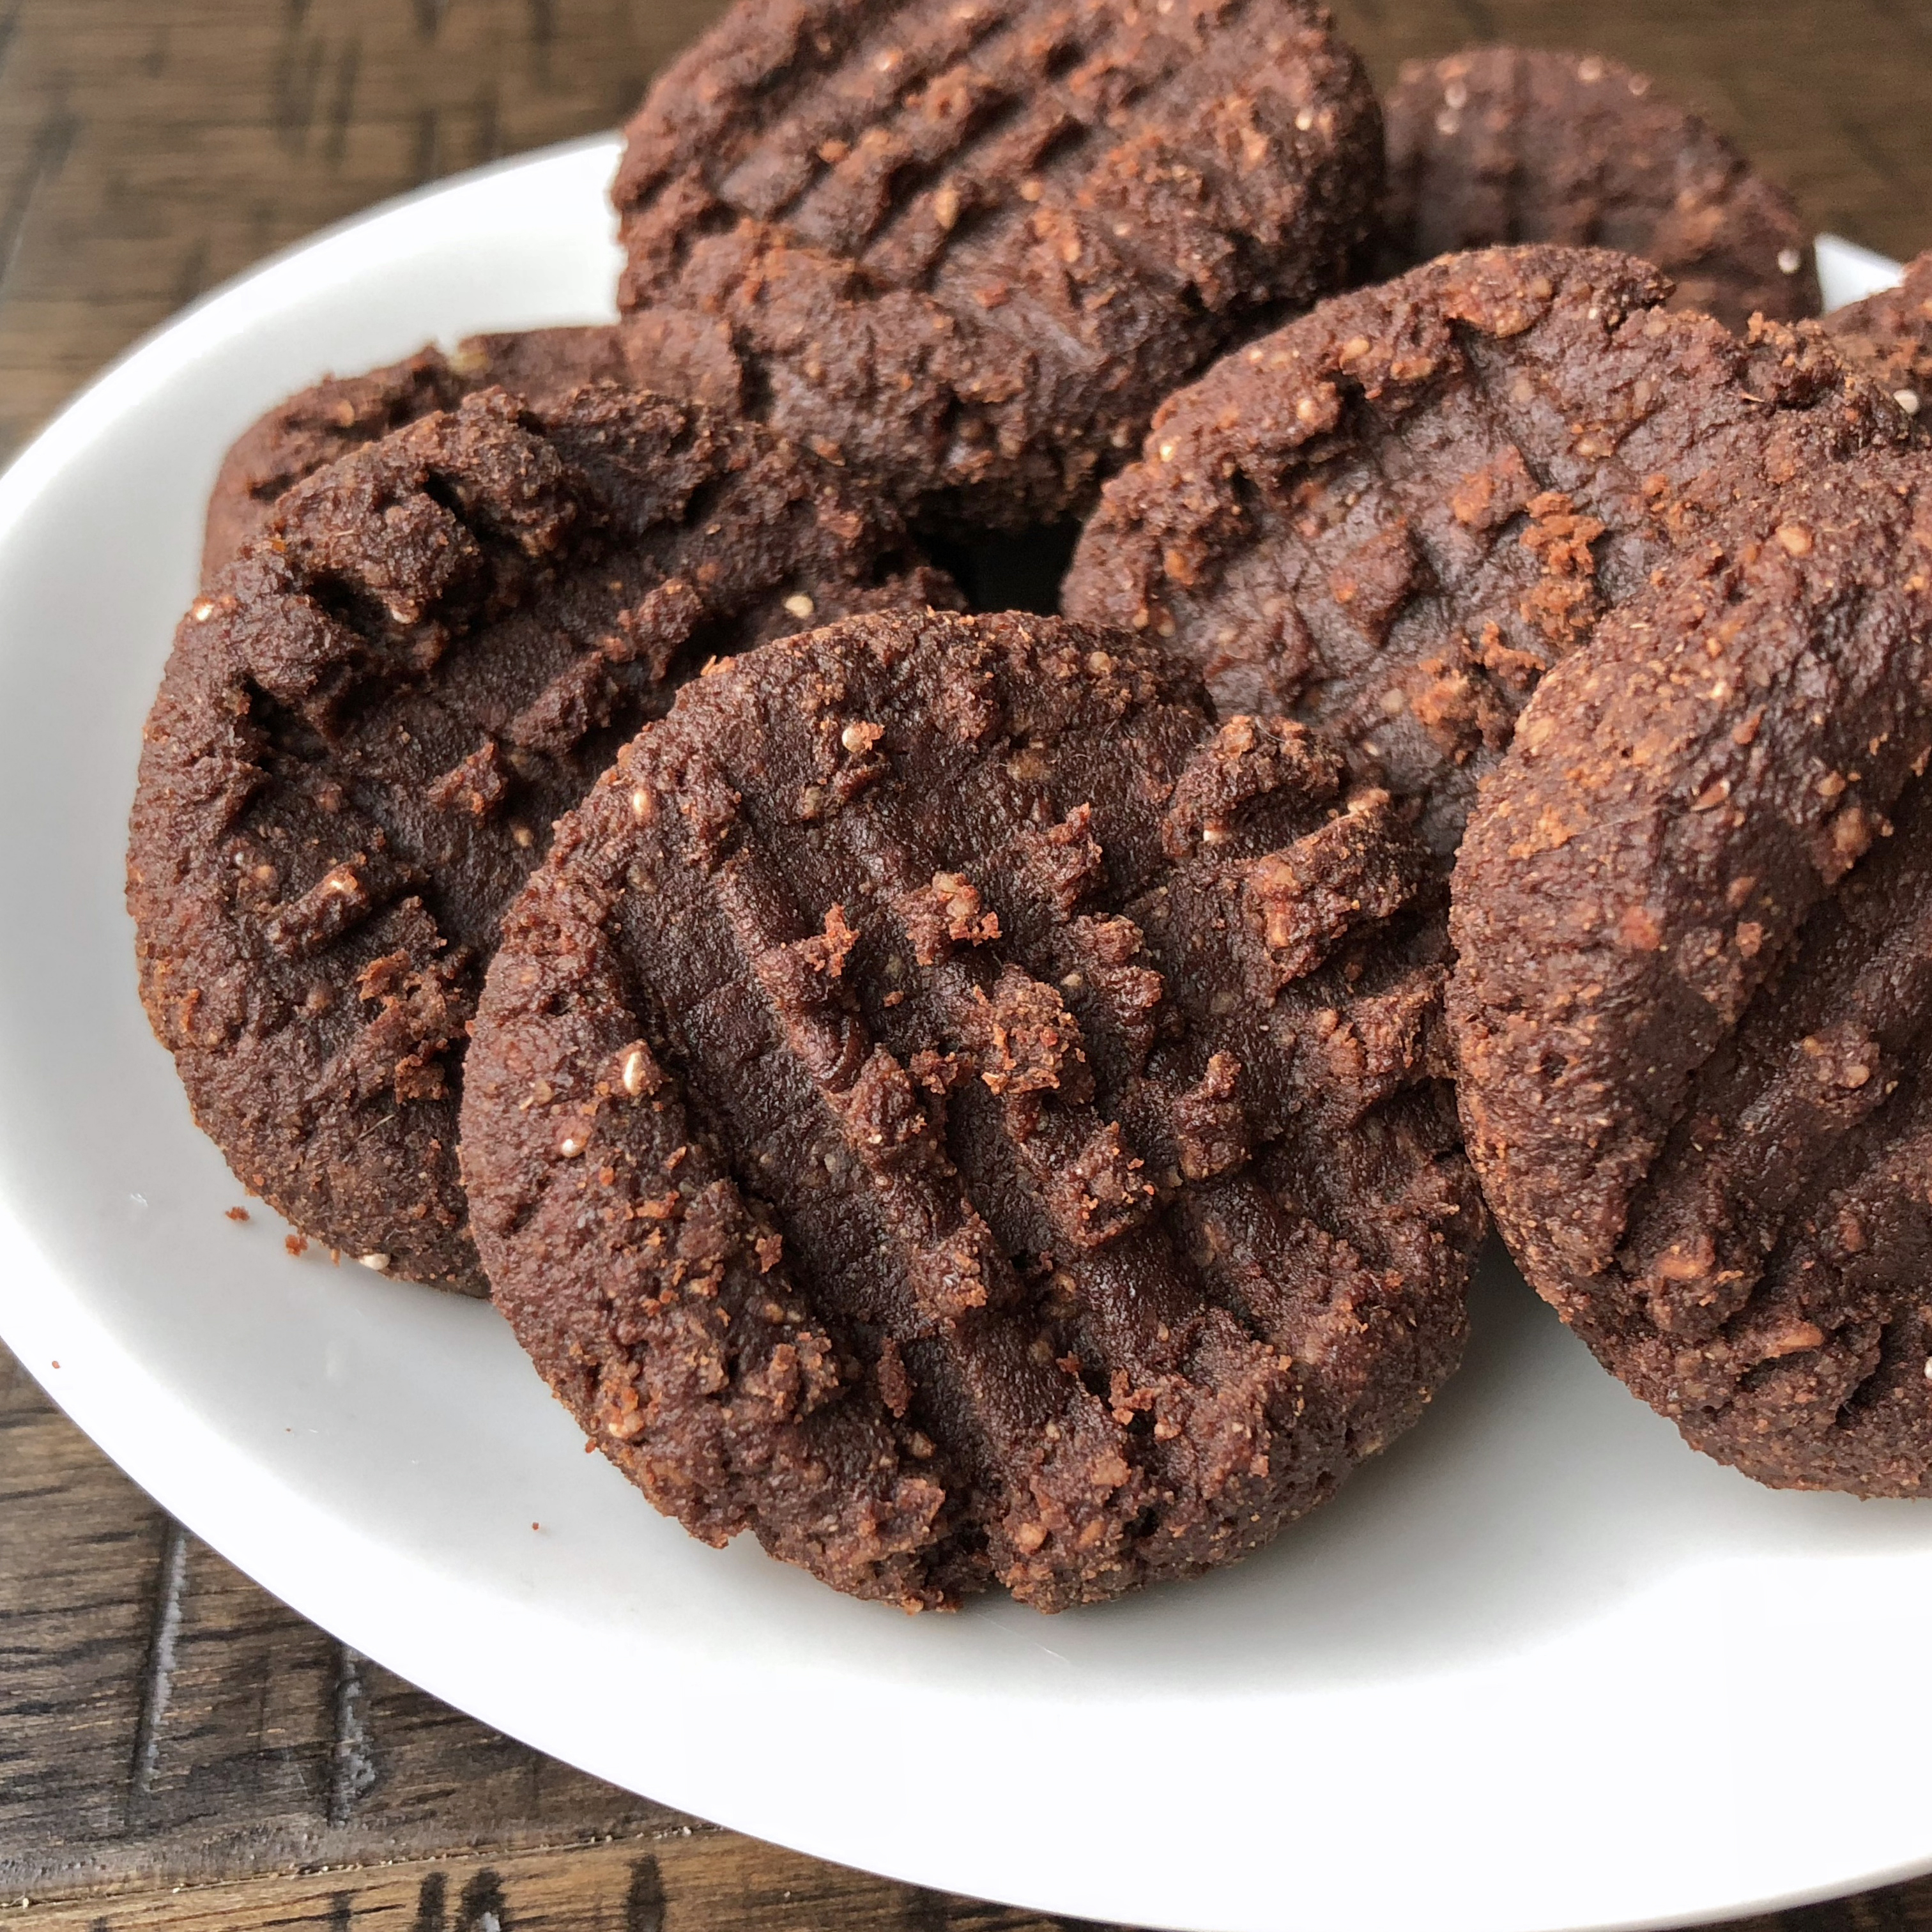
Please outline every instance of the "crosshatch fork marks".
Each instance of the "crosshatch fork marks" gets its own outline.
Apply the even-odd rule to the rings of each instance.
[[[152,245],[94,229],[59,237],[36,214],[17,265],[22,286],[5,307],[6,364],[13,386],[0,441],[14,441],[99,364],[169,311],[173,268],[196,237],[210,236],[210,284],[238,271],[248,260],[407,184],[408,145],[385,146],[389,98],[376,91],[356,104],[352,165],[337,176],[292,160],[273,144],[261,99],[260,41],[279,26],[280,6],[182,9],[166,88],[223,141],[221,164],[189,184],[159,188],[148,208],[178,245],[160,279],[143,280]],[[1813,0],[1771,0],[1716,23],[1651,1],[1621,10],[1568,0],[1498,0],[1490,24],[1500,36],[1589,45],[1672,74],[1672,88],[1713,107],[1759,158],[1804,192],[1813,220],[1900,255],[1919,245],[1932,152],[1890,158],[1882,171],[1846,148],[1822,104],[1853,88],[1872,116],[1923,122],[1932,72],[1911,32],[1922,8],[1853,0],[1821,10]],[[486,61],[512,68],[506,146],[524,148],[610,122],[631,104],[607,79],[616,39],[637,74],[668,40],[689,32],[697,7],[605,5],[602,0],[467,0],[451,10],[434,62],[398,58],[415,45],[411,11],[391,0],[316,0],[311,17],[369,23],[371,70],[393,76],[392,86],[464,100]],[[136,76],[118,56],[147,46],[154,10],[147,0],[100,4],[40,0],[0,13],[22,23],[1,80],[16,130],[35,111],[25,86],[54,60],[82,62],[75,102],[91,128],[60,184],[78,195],[124,162],[142,134],[123,123],[112,150],[93,138],[131,91]],[[676,1913],[671,1932],[743,1932],[754,1915],[772,1932],[866,1932],[897,1924],[896,1888],[854,1874],[825,1873],[786,1917],[775,1887],[800,1884],[806,1861],[791,1861],[781,1880],[758,1847],[730,1840],[700,1898],[679,1846],[663,1860]],[[1336,12],[1386,80],[1400,55],[1446,52],[1467,35],[1436,0],[1344,0]],[[1932,1927],[1932,1880],[1860,1900],[1806,1906],[1752,1922],[1756,1932],[1899,1932]],[[97,1480],[125,1491],[126,1540],[92,1555],[102,1600],[141,1624],[157,1548],[152,1508],[105,1470]],[[30,1505],[42,1544],[55,1547],[82,1522],[107,1524],[92,1494],[64,1478],[58,1515],[38,1499]],[[59,1610],[32,1541],[32,1564],[14,1574],[14,1601],[74,1634],[76,1614]],[[956,1900],[920,1927],[1026,1927],[1043,1932],[1048,1922]],[[438,1826],[466,1840],[476,1816],[473,1780],[443,1792],[433,1804]],[[554,37],[554,80],[540,93],[529,80],[528,21],[540,14]],[[305,1909],[277,1902],[233,1921],[248,1932]],[[59,1932],[110,1924],[97,1903],[61,1916]],[[611,1909],[587,1880],[572,1932]],[[134,1712],[130,1696],[115,1770],[125,1772]],[[1735,104],[1721,82],[1730,72],[1749,75],[1749,92]],[[408,1924],[418,1878],[412,1872],[394,1922]],[[502,40],[485,44],[472,23],[501,21]],[[445,1714],[435,1720],[452,1737],[473,1731]],[[501,1862],[513,1910],[526,1894]],[[50,1414],[40,1425],[47,1436],[72,1432]],[[125,1672],[130,1682],[140,1659],[138,1630]],[[160,1902],[178,1927],[183,1900]],[[222,1870],[232,1878],[250,1868],[231,1858]],[[1818,58],[1827,36],[1843,57]],[[577,1869],[566,1852],[544,1859]]]
[[[512,912],[478,1012],[463,1130],[473,1220],[505,1313],[584,1426],[658,1502],[710,1541],[742,1529],[839,1587],[917,1608],[999,1581],[1045,1610],[1239,1556],[1331,1490],[1349,1463],[1408,1426],[1460,1350],[1462,1275],[1480,1220],[1426,1048],[1442,974],[1427,925],[1408,914],[1425,867],[1378,792],[1345,793],[1340,760],[1298,728],[1209,719],[1191,676],[1127,634],[1017,615],[969,620],[936,614],[856,619],[734,661],[692,685],[561,829],[555,856]]]
[[[1155,404],[1263,311],[1304,305],[1340,285],[1366,237],[1382,166],[1379,119],[1360,64],[1298,0],[1247,0],[1162,10],[1001,0],[929,9],[901,0],[813,1],[781,13],[735,12],[668,73],[628,125],[627,149],[612,189],[626,254],[620,308],[676,307],[701,320],[706,363],[728,356],[766,421],[908,494],[918,518],[946,528],[942,499],[972,525],[1009,526],[1072,509],[1140,439]]]

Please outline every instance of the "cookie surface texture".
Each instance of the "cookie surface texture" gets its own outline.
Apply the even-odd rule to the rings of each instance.
[[[144,1000],[158,1034],[173,1052],[196,1115],[243,1180],[309,1234],[395,1273],[484,1293],[456,1169],[457,1096],[466,1027],[502,914],[544,854],[554,819],[576,802],[619,747],[703,660],[842,612],[946,594],[943,580],[900,568],[897,538],[822,465],[766,433],[701,410],[591,387],[542,418],[495,390],[422,420],[317,473],[282,500],[263,534],[206,590],[180,628],[148,726],[130,828],[129,881]]]
[[[1359,62],[1304,0],[1180,0],[1165,8],[1106,0],[743,0],[659,79],[631,124],[613,193],[627,259],[620,307],[689,318],[691,352],[708,368],[727,356],[742,370],[741,406],[820,453],[887,482],[932,526],[1018,526],[1084,508],[1100,476],[1131,455],[1156,401],[1239,335],[1346,284],[1370,241],[1382,170],[1380,112]]]
[[[1388,245],[1392,272],[1443,254],[1490,246],[1538,242],[1613,248],[1654,263],[1676,284],[1673,305],[1704,310],[1742,333],[1754,312],[1784,322],[1816,315],[1820,301],[1808,234],[1788,193],[1754,172],[1732,142],[1699,116],[1672,102],[1645,76],[1598,55],[1491,46],[1407,65],[1384,104],[1388,148]]]
[[[623,381],[628,374],[619,332],[612,328],[585,326],[472,337],[447,354],[432,344],[399,362],[350,377],[331,376],[280,403],[250,426],[227,451],[211,495],[206,522],[201,576],[205,585],[265,526],[275,502],[294,485],[332,461],[434,412],[453,408],[467,394],[500,386],[532,404],[559,400],[574,387],[592,380]]]
[[[1545,682],[1473,820],[1454,881],[1458,1087],[1469,1148],[1500,1225],[1526,1275],[1611,1368],[1701,1448],[1768,1484],[1894,1496],[1924,1495],[1932,1480],[1932,1086],[1924,1075],[1932,1015],[1932,790],[1924,776],[1932,749],[1932,479],[1922,458],[1874,455],[1795,487],[1774,531],[1724,527]]]
[[[1049,618],[928,616],[862,619],[746,656],[689,686],[576,812],[512,915],[478,1015],[463,1120],[472,1212],[500,1307],[592,1440],[694,1533],[717,1543],[742,1530],[842,1589],[920,1608],[998,1582],[1049,1610],[1226,1562],[1259,1546],[1416,1418],[1460,1352],[1466,1271],[1482,1217],[1434,1070],[1441,941],[1409,904],[1427,866],[1378,794],[1347,790],[1339,756],[1298,727],[1210,718],[1192,676],[1136,640]]]
[[[1901,406],[1915,416],[1932,404],[1932,254],[1926,254],[1907,265],[1900,286],[1884,290],[1834,310],[1823,322],[1838,355],[1846,364],[1869,375],[1893,394]]]
[[[1162,406],[1141,461],[1111,482],[1083,535],[1062,595],[1068,615],[1148,631],[1199,664],[1222,707],[1294,715],[1342,738],[1364,774],[1422,806],[1425,836],[1438,854],[1454,853],[1478,779],[1501,754],[1538,678],[1586,639],[1600,616],[1648,585],[1651,572],[1729,504],[1772,493],[1804,471],[1916,434],[1888,395],[1844,375],[1815,325],[1767,326],[1743,342],[1708,316],[1666,310],[1667,284],[1646,265],[1608,251],[1526,248],[1443,258],[1388,284],[1346,295],[1234,354]]]

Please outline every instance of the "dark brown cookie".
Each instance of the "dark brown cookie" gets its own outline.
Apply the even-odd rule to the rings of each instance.
[[[1084,507],[1099,478],[1131,454],[1159,398],[1261,319],[1342,286],[1371,237],[1382,168],[1379,111],[1360,64],[1306,0],[800,0],[782,8],[743,0],[659,79],[633,122],[613,191],[627,258],[620,306],[693,318],[686,344],[710,369],[727,357],[740,370],[742,406],[819,452],[885,480],[931,525],[1015,527]]]
[[[469,337],[447,355],[432,344],[400,362],[350,377],[330,376],[282,402],[250,427],[228,451],[212,493],[206,518],[200,578],[205,586],[266,524],[273,506],[290,488],[329,463],[434,412],[454,408],[464,396],[498,386],[536,406],[556,403],[581,384],[605,380],[646,388],[664,388],[660,363],[675,366],[674,394],[707,403],[728,403],[736,386],[678,340],[675,326],[640,317],[627,326],[562,327]]]
[[[1893,394],[1901,408],[1915,416],[1932,400],[1932,252],[1907,264],[1901,284],[1841,308],[1825,319],[1823,325],[1842,361],[1868,375]]]
[[[1415,1418],[1460,1352],[1466,1273],[1482,1216],[1432,1066],[1441,937],[1410,904],[1427,864],[1378,794],[1347,791],[1339,754],[1300,727],[1234,717],[1216,728],[1192,676],[1141,640],[1045,617],[926,616],[858,620],[746,655],[684,690],[560,829],[551,856],[510,914],[477,1016],[462,1121],[472,1214],[499,1305],[584,1430],[664,1510],[714,1543],[743,1529],[840,1588],[919,1608],[1000,1581],[1043,1610],[1101,1598],[1251,1552]]]
[[[620,746],[704,660],[842,612],[921,602],[950,587],[922,570],[898,576],[898,534],[822,465],[766,432],[691,406],[593,386],[538,416],[492,390],[352,454],[289,492],[259,539],[215,580],[182,625],[148,728],[131,825],[128,886],[146,1004],[158,1034],[173,1052],[196,1115],[245,1184],[310,1234],[398,1273],[484,1293],[455,1166],[456,1103],[466,1027],[502,913],[544,852],[554,818],[575,803]]]
[[[1388,161],[1387,227],[1390,273],[1443,254],[1503,244],[1541,243],[1613,248],[1655,263],[1677,284],[1671,305],[1704,310],[1742,332],[1755,312],[1784,322],[1816,315],[1820,302],[1809,237],[1790,195],[1754,172],[1730,142],[1698,116],[1673,104],[1646,76],[1605,57],[1502,46],[1478,48],[1433,61],[1408,63],[1385,104]]]
[[[1545,681],[1472,820],[1454,879],[1459,1090],[1470,1152],[1525,1274],[1612,1370],[1704,1450],[1768,1484],[1894,1496],[1932,1492],[1932,466],[1912,454],[1873,456],[1798,480],[1777,509],[1731,520]]]
[[[1199,664],[1223,706],[1285,712],[1334,731],[1352,747],[1362,772],[1424,804],[1425,836],[1438,854],[1453,854],[1478,778],[1498,757],[1536,681],[1725,504],[1781,486],[1810,467],[1913,434],[1889,398],[1844,375],[1816,326],[1763,326],[1742,342],[1708,316],[1665,311],[1668,284],[1646,264],[1609,252],[1531,247],[1440,259],[1390,284],[1346,295],[1232,356],[1161,407],[1142,461],[1110,484],[1078,546],[1062,596],[1068,615],[1149,630]]]
[[[532,402],[557,399],[584,380],[622,379],[624,373],[614,329],[586,327],[469,338],[448,356],[433,345],[398,363],[350,377],[329,376],[274,406],[243,433],[226,455],[211,494],[206,521],[201,578],[206,586],[265,525],[275,503],[290,488],[332,462],[432,412],[454,408],[466,394],[499,385]]]

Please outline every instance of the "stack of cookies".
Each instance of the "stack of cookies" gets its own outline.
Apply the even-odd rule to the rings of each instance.
[[[1932,469],[1915,420],[1932,321],[1916,282],[1824,328],[1794,210],[1712,129],[1610,61],[1491,48],[1408,70],[1386,104],[1309,0],[741,0],[645,100],[613,186],[626,256],[615,325],[479,338],[291,398],[236,443],[210,502],[202,574],[148,724],[128,862],[143,998],[196,1113],[244,1184],[310,1236],[383,1272],[494,1299],[590,1440],[698,1537],[755,1536],[841,1590],[920,1609],[997,1585],[1048,1611],[1207,1569],[1255,1550],[1417,1420],[1460,1357],[1469,1266],[1492,1214],[1533,1286],[1696,1445],[1772,1484],[1916,1495],[1932,1475],[1932,1116],[1913,1048],[1932,1009]],[[1071,557],[1052,610],[1030,611],[1013,560]]]

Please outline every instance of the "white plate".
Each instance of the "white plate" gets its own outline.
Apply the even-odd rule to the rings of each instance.
[[[140,726],[192,578],[202,496],[224,444],[268,403],[322,372],[398,356],[430,335],[608,314],[613,257],[600,193],[614,149],[598,141],[472,176],[380,212],[284,256],[190,310],[100,380],[0,480],[0,1331],[58,1402],[164,1505],[274,1592],[359,1649],[490,1724],[607,1778],[769,1839],[900,1877],[1064,1913],[1216,1932],[1291,1928],[1531,1932],[1678,1922],[1844,1890],[1932,1865],[1932,1508],[1768,1492],[1696,1456],[1592,1362],[1503,1264],[1481,1283],[1471,1359],[1424,1424],[1267,1553],[1226,1574],[1050,1621],[1003,1600],[920,1620],[850,1601],[743,1545],[712,1553],[658,1516],[580,1439],[489,1308],[285,1253],[273,1217],[225,1220],[240,1191],[189,1114],[138,1006],[119,880]]]

